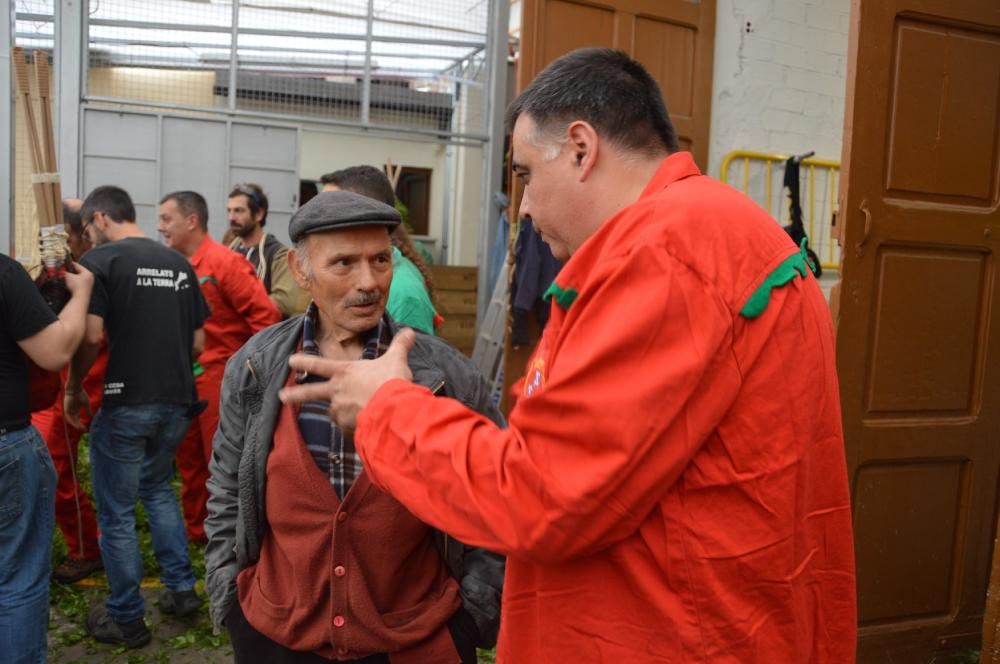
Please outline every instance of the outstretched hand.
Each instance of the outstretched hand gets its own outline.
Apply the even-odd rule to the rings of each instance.
[[[94,275],[86,268],[74,261],[72,264],[73,271],[67,270],[64,276],[65,282],[68,289],[71,293],[75,294],[79,291],[85,295],[89,294],[93,286],[94,280]]]
[[[307,401],[329,401],[331,417],[344,430],[354,430],[357,416],[381,385],[395,378],[412,380],[412,374],[408,366],[407,356],[415,341],[415,333],[410,329],[405,329],[397,333],[385,353],[377,359],[368,361],[338,361],[307,354],[295,354],[288,361],[293,370],[329,379],[324,382],[308,383],[282,389],[279,396],[283,403],[301,403]]]

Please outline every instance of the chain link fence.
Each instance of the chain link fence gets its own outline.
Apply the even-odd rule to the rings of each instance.
[[[146,106],[192,111],[227,112],[343,126],[389,129],[448,141],[480,143],[486,140],[486,38],[489,0],[256,0],[249,2],[218,0],[90,0],[87,10],[88,57],[86,99],[89,103]],[[28,47],[53,49],[53,0],[16,0],[17,36]]]

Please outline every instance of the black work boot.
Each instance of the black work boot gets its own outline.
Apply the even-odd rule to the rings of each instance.
[[[103,569],[103,565],[101,557],[90,559],[67,559],[55,569],[52,576],[54,581],[65,584],[74,583],[93,574],[98,571]]]
[[[121,624],[116,622],[108,615],[106,607],[102,605],[92,607],[88,614],[85,625],[86,630],[95,640],[105,643],[125,645],[128,649],[139,648],[150,642],[151,634],[142,617],[130,622]]]
[[[202,598],[197,595],[194,589],[174,592],[165,589],[161,592],[159,601],[160,609],[164,614],[173,615],[180,617],[186,616],[195,613],[201,607],[203,602]]]

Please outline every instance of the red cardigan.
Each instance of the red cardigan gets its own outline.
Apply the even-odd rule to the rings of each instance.
[[[779,225],[744,195],[699,173],[688,152],[666,158],[638,201],[610,219],[578,249],[557,277],[552,315],[526,376],[525,389],[503,430],[454,401],[432,397],[428,390],[396,379],[381,387],[359,417],[356,439],[371,480],[397,498],[417,516],[468,543],[508,554],[498,659],[509,664],[588,663],[844,663],[854,661],[856,618],[852,530],[831,321],[821,290],[811,274],[774,287],[758,316],[744,314],[748,301],[797,251]]]
[[[341,502],[328,481],[312,459],[298,431],[296,407],[285,405],[280,415],[273,449],[268,459],[265,507],[270,528],[263,539],[259,561],[238,574],[239,601],[249,623],[269,638],[289,648],[333,659],[355,659],[378,653],[389,653],[392,664],[451,664],[460,661],[446,624],[461,604],[457,583],[451,578],[435,546],[430,529],[389,496],[373,486],[363,472]]]

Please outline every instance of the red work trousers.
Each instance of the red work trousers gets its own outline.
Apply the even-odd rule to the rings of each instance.
[[[98,527],[94,508],[76,475],[76,463],[80,437],[83,432],[67,424],[63,412],[63,390],[61,389],[53,407],[32,414],[32,423],[39,431],[46,443],[57,474],[55,505],[56,522],[66,542],[70,559],[87,560],[99,558]],[[92,412],[96,412],[101,403],[103,376],[103,371],[97,376],[88,375],[82,383],[90,399]],[[80,411],[81,423],[88,429],[91,419],[84,409]]]
[[[192,542],[204,543],[206,539],[204,528],[204,522],[207,516],[207,495],[206,483],[209,476],[208,465],[212,451],[212,441],[219,421],[219,401],[224,368],[224,364],[216,367],[205,367],[205,372],[195,379],[199,398],[208,402],[207,408],[193,420],[186,436],[177,449],[176,460],[182,483],[181,492],[181,499],[188,538]]]

